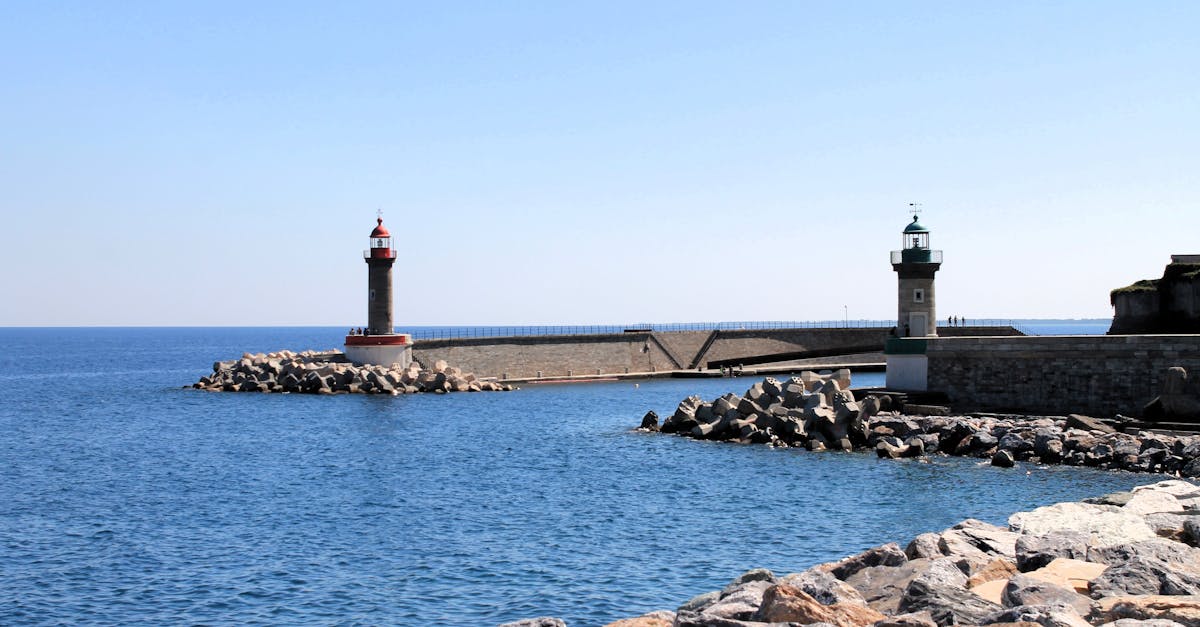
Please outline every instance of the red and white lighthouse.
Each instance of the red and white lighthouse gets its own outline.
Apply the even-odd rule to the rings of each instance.
[[[366,329],[346,335],[345,352],[348,359],[356,364],[399,365],[404,368],[412,361],[411,335],[394,333],[392,266],[397,258],[391,235],[379,216],[376,226],[370,234],[370,248],[364,252],[364,259],[368,266],[368,323]]]

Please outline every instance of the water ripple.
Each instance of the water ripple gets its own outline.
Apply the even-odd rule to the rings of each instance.
[[[1000,523],[1013,511],[1148,483],[1153,477],[1075,469],[1027,467],[1016,473],[953,458],[922,464],[855,454],[822,454],[713,443],[629,432],[648,408],[666,415],[683,396],[745,390],[750,380],[689,380],[581,386],[534,386],[516,393],[382,398],[207,394],[178,389],[214,359],[285,346],[321,346],[327,344],[276,330],[194,330],[167,337],[136,329],[93,333],[73,329],[14,346],[21,359],[0,363],[0,587],[0,624],[368,624],[478,626],[544,614],[564,617],[574,626],[600,625],[623,616],[674,606],[755,566],[790,572],[887,541],[902,540],[971,516]],[[126,367],[137,359],[163,366],[160,371]],[[51,392],[45,376],[59,377]]]

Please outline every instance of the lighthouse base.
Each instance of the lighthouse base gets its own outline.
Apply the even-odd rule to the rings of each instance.
[[[921,338],[892,338],[887,341],[885,346],[886,366],[886,385],[889,390],[916,392],[928,391],[928,358],[926,354],[929,340]]]
[[[402,368],[407,367],[412,361],[412,346],[411,335],[405,334],[392,334],[388,335],[356,335],[346,336],[344,348],[345,354],[348,360],[357,365],[378,365],[387,367],[397,365]]]

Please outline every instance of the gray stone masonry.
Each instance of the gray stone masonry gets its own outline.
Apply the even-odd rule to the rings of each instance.
[[[928,385],[930,390],[946,393],[956,408],[964,410],[1010,411],[1051,414],[1083,413],[1099,416],[1125,415],[1138,416],[1145,405],[1159,394],[1162,379],[1168,367],[1181,366],[1192,372],[1200,372],[1200,335],[1161,335],[1157,336],[1092,336],[966,337],[930,339],[928,343]]]
[[[800,351],[844,348],[854,349],[873,344],[881,351],[891,328],[814,328],[810,329],[723,330],[709,343],[710,331],[635,333],[419,340],[414,343],[413,358],[424,365],[444,360],[483,377],[534,378],[540,373],[543,378],[684,370],[692,370],[709,362]],[[952,327],[939,329],[942,334],[1019,333],[1010,327]],[[862,350],[847,350],[846,353],[858,353]]]
[[[368,288],[368,334],[393,334],[394,318],[392,270],[395,258],[366,258],[369,267]]]

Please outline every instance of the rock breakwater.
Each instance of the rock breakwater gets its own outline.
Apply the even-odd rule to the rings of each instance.
[[[919,535],[902,548],[898,543],[881,545],[843,559],[782,576],[765,569],[748,570],[721,589],[701,594],[676,607],[610,623],[607,627],[779,627],[806,625],[845,627],[942,627],[950,625],[1020,625],[1024,627],[1081,627],[1092,625],[1119,627],[1200,627],[1200,485],[1173,479],[1078,503],[1062,503],[1012,515],[1003,527],[969,518],[947,529]],[[541,618],[508,625],[566,625],[558,619]]]
[[[920,457],[941,454],[989,459],[996,466],[1010,466],[1022,461],[1170,474],[1182,477],[1200,477],[1200,436],[1167,434],[1141,431],[1135,434],[1122,433],[1102,422],[1079,414],[1063,417],[1002,417],[987,415],[938,416],[906,414],[890,410],[891,399],[869,396],[859,401],[849,389],[849,371],[840,371],[825,376],[807,372],[783,382],[770,377],[748,389],[744,395],[728,394],[708,403],[695,396],[684,399],[673,414],[659,425],[657,415],[650,411],[643,419],[640,429],[697,438],[821,450],[874,450],[880,458]]]
[[[342,352],[336,350],[296,352],[285,350],[264,354],[243,354],[242,359],[214,362],[212,374],[203,377],[191,387],[208,391],[327,394],[350,393],[383,394],[511,391],[513,386],[479,378],[439,361],[429,370],[415,362],[404,368],[399,366],[357,365],[348,362]]]

